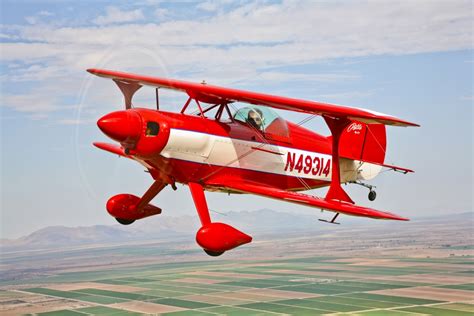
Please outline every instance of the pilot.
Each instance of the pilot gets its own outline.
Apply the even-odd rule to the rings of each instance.
[[[247,123],[258,130],[263,130],[263,120],[264,122],[263,114],[261,110],[257,108],[253,108],[255,109],[252,109],[248,112]]]

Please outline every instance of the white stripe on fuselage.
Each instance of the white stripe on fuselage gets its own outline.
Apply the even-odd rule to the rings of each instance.
[[[171,129],[167,144],[161,153],[163,157],[182,160],[209,165],[230,167],[309,179],[331,181],[331,155],[262,143],[231,138],[192,131],[177,129]],[[353,181],[360,178],[359,164],[352,160],[341,159],[341,178],[344,182]],[[288,164],[288,155],[294,164]],[[297,165],[300,158],[302,165]]]

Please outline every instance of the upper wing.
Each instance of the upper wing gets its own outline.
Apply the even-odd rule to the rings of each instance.
[[[227,179],[224,181],[211,181],[206,185],[214,186],[231,190],[258,195],[266,197],[304,205],[353,216],[369,217],[372,218],[408,221],[409,219],[387,212],[380,211],[365,207],[355,205],[350,203],[334,201],[335,200],[326,200],[322,198],[276,188],[267,186],[263,186],[257,183],[253,182],[238,180]]]
[[[420,126],[416,124],[385,114],[365,109],[335,105],[324,103],[283,97],[235,89],[226,88],[202,83],[201,84],[171,79],[145,76],[114,71],[98,69],[88,69],[88,72],[103,77],[146,85],[182,91],[186,93],[193,98],[206,103],[216,103],[241,102],[272,107],[287,110],[334,117],[344,117],[367,123],[379,123],[387,125],[404,126]]]

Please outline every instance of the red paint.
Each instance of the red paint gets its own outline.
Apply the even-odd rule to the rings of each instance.
[[[412,173],[415,172],[411,169],[401,167],[389,164],[384,164],[375,162],[371,162],[371,163],[385,167],[391,169],[405,173]]]
[[[112,139],[121,143],[132,143],[136,141],[140,136],[142,131],[142,124],[140,115],[134,111],[118,111],[107,114],[98,120],[97,124],[101,131]]]
[[[93,145],[101,149],[118,155],[121,156],[127,157],[127,156],[124,152],[124,148],[118,145],[106,143],[98,142],[94,142]]]
[[[368,124],[366,130],[366,134],[363,146],[364,149],[360,160],[365,161],[379,163],[383,163],[385,159],[386,151],[386,130],[384,125],[378,124]]]
[[[188,186],[191,192],[195,205],[196,206],[201,223],[203,226],[207,225],[211,223],[211,221],[207,204],[204,193],[203,187],[197,183],[193,182],[188,182]]]
[[[282,155],[284,154],[274,151],[265,149],[259,146],[252,146],[251,149],[265,152],[277,155]]]
[[[252,237],[244,233],[229,225],[222,223],[217,222],[215,223],[210,223],[200,228],[196,235],[196,240],[199,245],[204,249],[217,252],[221,252],[230,250],[244,244],[252,242]]]
[[[162,149],[165,147],[169,137],[170,131],[170,127],[168,123],[169,120],[158,111],[154,110],[144,109],[135,109],[131,110],[134,111],[140,115],[142,122],[141,133],[140,138],[135,147],[131,153],[140,158],[144,159],[153,157],[158,156]],[[150,121],[159,124],[159,129],[158,134],[154,136],[152,135],[146,136],[147,125]]]
[[[118,194],[109,199],[106,206],[108,213],[112,216],[116,218],[131,220],[136,220],[140,219],[161,213],[161,209],[150,204],[145,205],[142,209],[136,207],[140,201],[140,198],[136,196],[129,194]]]
[[[324,117],[324,118],[330,129],[332,134],[332,172],[331,183],[328,191],[325,198],[327,200],[333,200],[350,203],[354,204],[354,202],[342,188],[340,179],[339,150],[339,141],[342,133],[347,126],[352,122],[346,118],[338,119],[328,117]]]

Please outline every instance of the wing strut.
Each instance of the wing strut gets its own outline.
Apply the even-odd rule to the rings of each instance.
[[[325,200],[337,200],[343,202],[347,202],[353,204],[355,203],[343,189],[342,189],[340,181],[340,175],[339,152],[339,145],[340,137],[345,128],[352,122],[345,117],[335,117],[323,116],[332,134],[332,167],[331,182],[330,187],[326,195]]]
[[[158,111],[159,109],[159,88],[155,88],[156,103],[156,107]]]
[[[123,94],[124,95],[125,105],[126,109],[131,109],[132,105],[132,100],[133,96],[137,90],[138,90],[143,86],[133,81],[126,81],[117,79],[113,79],[113,80],[117,85]]]

